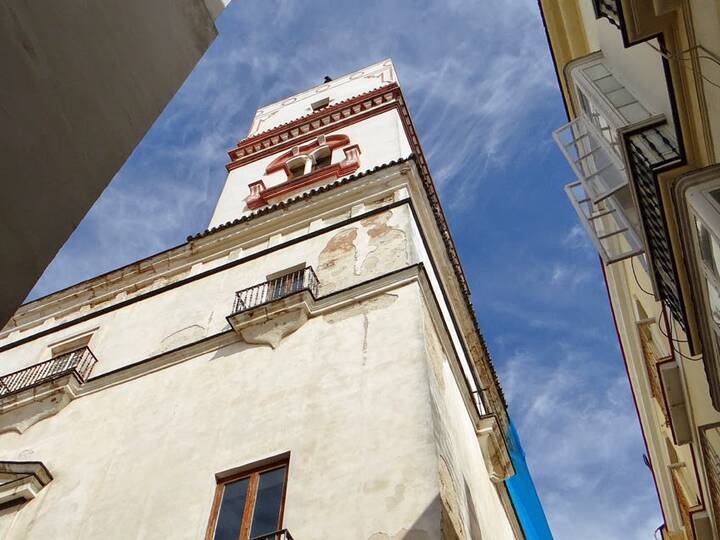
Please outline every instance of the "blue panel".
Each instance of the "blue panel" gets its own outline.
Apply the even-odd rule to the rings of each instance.
[[[552,540],[552,535],[543,508],[536,491],[533,481],[526,463],[525,455],[517,432],[511,420],[510,426],[509,443],[510,453],[516,474],[505,482],[527,540]]]

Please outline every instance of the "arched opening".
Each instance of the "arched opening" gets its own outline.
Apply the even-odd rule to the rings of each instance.
[[[300,177],[310,172],[312,166],[312,162],[304,155],[300,155],[292,158],[287,161],[288,179],[292,179]]]
[[[332,155],[332,151],[328,145],[324,145],[315,150],[312,154],[312,159],[314,163],[313,170],[317,170],[331,165]]]

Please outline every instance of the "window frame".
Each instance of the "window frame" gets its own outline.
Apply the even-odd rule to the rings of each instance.
[[[218,519],[220,512],[225,489],[227,485],[248,478],[247,494],[240,526],[240,533],[237,540],[250,540],[250,536],[257,498],[260,475],[264,473],[283,468],[285,471],[279,510],[277,530],[281,530],[283,526],[289,471],[289,455],[279,458],[274,458],[250,465],[241,467],[226,474],[216,474],[216,482],[206,534],[204,540],[214,540]]]
[[[690,224],[693,242],[694,260],[700,274],[699,286],[702,292],[701,305],[710,331],[713,338],[712,348],[716,351],[720,348],[720,325],[713,315],[709,287],[712,286],[720,292],[720,279],[713,269],[709,267],[703,256],[699,235],[696,222],[700,222],[710,235],[720,244],[720,205],[709,193],[720,189],[720,178],[693,187],[688,190],[687,196],[690,218]]]

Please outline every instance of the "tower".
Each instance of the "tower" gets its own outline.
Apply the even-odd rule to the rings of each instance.
[[[523,538],[522,504],[506,483],[515,473],[510,423],[504,400],[471,306],[467,283],[390,59],[257,110],[249,134],[230,151],[227,180],[208,229],[188,238],[184,244],[23,306],[0,336],[0,383],[0,468],[14,479],[35,478],[22,495],[0,485],[0,502],[30,501],[11,505],[0,520],[9,538],[48,538],[52,531],[67,530],[67,537],[258,539]]]

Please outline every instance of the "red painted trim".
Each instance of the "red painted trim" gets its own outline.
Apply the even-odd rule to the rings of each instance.
[[[359,168],[359,160],[346,160],[339,163],[325,167],[321,169],[306,175],[277,185],[266,189],[262,191],[255,197],[249,197],[246,201],[248,208],[253,210],[269,204],[271,199],[288,194],[292,192],[332,177],[339,178],[350,175]]]
[[[316,137],[312,142],[299,147],[298,154],[293,154],[292,149],[279,156],[268,165],[266,169],[266,175],[284,169],[288,172],[286,166],[287,161],[296,155],[302,155],[307,154],[321,146]],[[326,137],[326,144],[331,151],[349,144],[350,140],[349,137],[343,134],[335,134]]]
[[[378,106],[374,104],[368,108],[354,112],[342,119],[288,138],[280,143],[274,144],[270,139],[279,137],[275,131],[283,133],[313,121],[311,116],[300,119],[290,124],[278,127],[258,137],[241,142],[239,146],[228,153],[233,161],[226,165],[228,172],[273,154],[286,150],[320,135],[331,132],[394,109],[401,110],[402,105],[398,100],[401,94],[397,85],[389,85],[374,92],[359,96],[355,99],[335,106],[340,110],[356,107],[360,104],[391,92],[393,93],[392,101],[386,101]],[[237,152],[241,149],[255,146],[261,147],[257,151],[238,157]],[[317,112],[319,116],[330,115],[334,112],[326,109]]]
[[[250,194],[246,200],[247,206],[252,209],[257,208],[264,205],[263,192],[267,189],[262,179],[258,181],[253,182],[248,185],[250,192]]]
[[[238,142],[237,147],[230,152],[252,146],[262,139],[266,139],[310,122],[317,118],[337,112],[361,102],[371,100],[376,97],[399,89],[398,83],[392,83],[353,97],[335,104],[329,106],[315,112],[280,125],[263,132],[248,137]]]
[[[648,459],[651,465],[650,470],[654,483],[659,504],[663,518],[663,524],[667,529],[667,517],[662,502],[654,469],[652,465],[652,459],[648,444],[644,427],[640,416],[638,404],[629,371],[627,359],[620,333],[610,291],[605,268],[601,258],[598,257],[602,271],[605,284],[606,291],[614,325],[620,349],[634,404],[640,428]]]

